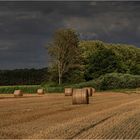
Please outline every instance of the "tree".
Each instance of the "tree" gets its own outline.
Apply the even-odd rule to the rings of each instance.
[[[53,39],[51,43],[49,43],[48,48],[48,52],[50,56],[52,61],[51,62],[53,63],[51,63],[53,67],[57,66],[56,68],[58,73],[58,77],[59,85],[62,83],[63,75],[72,67],[73,67],[78,64],[80,59],[79,59],[81,54],[81,50],[78,44],[79,44],[79,41],[78,36],[74,30],[70,29],[58,29],[54,34],[54,35]]]
[[[87,80],[91,80],[95,78],[97,78],[102,75],[107,73],[116,72],[117,72],[119,68],[120,70],[120,63],[117,57],[111,49],[104,48],[102,49],[97,51],[92,55],[88,58],[88,62],[89,61],[86,67],[85,74],[85,79]]]
[[[133,65],[130,70],[131,74],[138,75],[140,75],[140,64],[138,63],[137,63]]]

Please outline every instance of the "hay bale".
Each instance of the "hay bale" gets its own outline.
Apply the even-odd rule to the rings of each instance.
[[[74,89],[73,91],[72,100],[72,104],[89,104],[89,97],[87,89]]]
[[[96,92],[95,88],[92,88],[92,96],[93,94],[94,93]]]
[[[82,89],[87,89],[89,97],[90,95],[91,97],[93,92],[92,91],[92,87],[86,87]]]
[[[15,90],[14,93],[14,97],[22,97],[23,95],[22,91],[20,90]]]
[[[45,94],[44,89],[38,89],[37,91],[38,95],[42,95]]]
[[[73,88],[65,88],[65,93],[64,91],[65,96],[72,96],[73,92]]]

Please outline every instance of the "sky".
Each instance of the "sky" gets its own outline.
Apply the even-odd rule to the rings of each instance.
[[[47,51],[44,46],[51,40],[53,35],[54,31],[60,28],[72,28],[76,30],[80,35],[80,39],[89,40],[101,40],[110,43],[119,43],[132,44],[140,47],[140,1],[134,2],[112,2],[106,1],[102,2],[88,1],[89,2],[81,1],[74,2],[70,1],[52,1],[41,1],[43,2],[35,1],[10,1],[5,2],[0,1],[0,69],[9,69],[32,68],[42,68],[48,66],[48,56]]]

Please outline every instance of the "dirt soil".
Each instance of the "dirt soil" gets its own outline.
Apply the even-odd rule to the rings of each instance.
[[[0,97],[0,138],[2,139],[6,138],[10,139],[14,138],[35,139],[75,139],[118,139],[140,139],[140,95],[136,94],[132,94],[114,93],[108,92],[110,93],[98,93],[93,95],[93,97],[90,97],[90,104],[86,105],[72,105],[71,97],[66,97],[62,94],[48,94],[43,96],[33,95],[26,95],[21,98],[14,98],[11,96],[4,96]]]

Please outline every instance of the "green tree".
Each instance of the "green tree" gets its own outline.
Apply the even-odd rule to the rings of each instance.
[[[111,49],[104,48],[102,49],[97,51],[92,55],[88,58],[88,64],[86,66],[85,75],[85,79],[87,80],[91,80],[100,76],[107,73],[116,72],[119,68],[120,70],[120,66],[119,61],[117,57]]]
[[[140,48],[137,47],[132,45],[124,44],[113,44],[107,43],[97,40],[91,40],[89,41],[81,41],[80,44],[81,48],[83,48],[84,52],[83,54],[85,59],[85,64],[88,63],[88,60],[91,55],[95,55],[93,54],[97,52],[95,51],[101,50],[103,48],[111,49],[115,54],[118,58],[120,63],[120,70],[119,68],[118,72],[123,73],[130,73],[134,74],[134,73],[138,74],[139,72],[139,67],[138,65],[140,61]]]
[[[136,63],[136,64],[132,66],[130,70],[131,74],[138,75],[140,75],[140,64]]]
[[[81,50],[78,44],[79,44],[79,39],[77,34],[74,30],[70,29],[58,29],[54,34],[53,39],[51,43],[49,43],[48,48],[48,52],[51,58],[51,63],[53,68],[54,67],[56,66],[56,68],[58,75],[58,79],[60,85],[62,83],[63,75],[72,67],[73,67],[78,64],[80,60]]]

